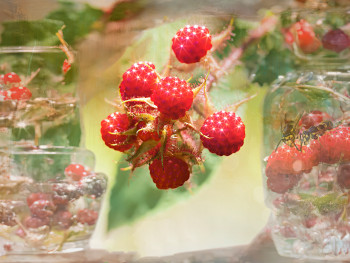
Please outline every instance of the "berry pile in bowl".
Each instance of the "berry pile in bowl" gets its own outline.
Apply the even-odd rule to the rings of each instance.
[[[205,148],[218,156],[228,156],[237,152],[243,146],[245,137],[245,126],[241,119],[236,113],[237,108],[254,96],[242,100],[221,110],[215,109],[208,95],[216,80],[226,72],[219,65],[212,54],[219,48],[224,45],[226,40],[230,38],[232,30],[232,22],[226,29],[213,37],[206,26],[200,25],[187,25],[177,31],[171,41],[171,52],[168,63],[161,70],[157,70],[155,64],[151,62],[142,61],[134,63],[123,73],[121,82],[116,85],[120,98],[119,103],[115,103],[117,111],[111,114],[101,121],[101,135],[106,146],[124,153],[131,171],[139,167],[148,166],[151,178],[158,189],[174,189],[184,185],[190,187],[190,182],[193,166],[203,166],[204,158],[202,153]],[[192,81],[193,74],[200,76]]]
[[[348,14],[348,10],[331,9],[331,10],[320,11],[310,10],[289,11],[283,16],[285,21],[283,31],[285,38],[285,42],[292,47],[299,58],[306,59],[322,59],[331,63],[335,61],[333,60],[339,58],[343,60],[348,60],[350,56],[350,26],[349,28],[350,18]]]
[[[10,149],[1,149],[0,154],[1,163],[0,172],[1,177],[0,188],[0,254],[9,256],[23,254],[32,254],[73,250],[81,250],[88,246],[88,241],[94,230],[98,217],[103,195],[106,189],[107,180],[105,175],[93,171],[94,165],[94,156],[92,152],[83,149],[71,147],[57,147],[42,146],[38,147],[14,147]]]

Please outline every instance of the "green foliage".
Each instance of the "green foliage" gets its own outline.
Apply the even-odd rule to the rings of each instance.
[[[140,1],[122,1],[117,3],[114,7],[109,17],[110,22],[111,21],[117,21],[125,19],[127,19],[144,10],[146,2],[148,1],[142,0],[138,0]]]
[[[320,214],[325,215],[331,213],[337,213],[341,212],[348,203],[348,199],[346,195],[341,194],[337,193],[330,193],[325,195],[318,197],[307,194],[300,194],[300,198],[301,197],[303,202],[306,202],[305,201],[310,203],[317,209]]]
[[[14,21],[6,22],[2,23],[4,28],[1,37],[1,46],[43,46],[58,45],[59,41],[55,33],[65,24],[61,21],[47,19],[42,20],[30,21]]]

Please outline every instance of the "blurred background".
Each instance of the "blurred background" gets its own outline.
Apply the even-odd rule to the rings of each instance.
[[[162,256],[181,252],[235,246],[249,243],[265,227],[270,213],[264,205],[263,185],[261,174],[262,114],[262,103],[264,95],[278,75],[283,74],[293,69],[293,59],[285,45],[282,33],[273,26],[266,30],[263,25],[264,18],[274,16],[289,6],[297,4],[286,0],[222,0],[218,1],[154,0],[83,0],[75,1],[37,0],[1,0],[0,5],[0,22],[59,20],[65,22],[64,34],[67,42],[78,51],[79,65],[79,77],[78,90],[80,101],[83,130],[83,146],[93,151],[96,156],[96,170],[107,174],[109,178],[109,188],[104,203],[102,216],[99,221],[91,246],[116,251],[133,251],[142,256]],[[100,121],[115,110],[106,100],[113,101],[118,97],[117,89],[123,72],[133,63],[143,60],[153,61],[158,69],[165,65],[169,53],[171,38],[179,28],[189,23],[206,25],[214,35],[226,27],[234,17],[234,37],[229,41],[227,49],[220,51],[218,57],[224,57],[230,48],[236,48],[244,46],[257,28],[266,31],[251,43],[235,67],[230,68],[211,95],[218,110],[256,92],[258,96],[238,110],[246,126],[245,144],[239,152],[229,157],[215,158],[206,153],[208,161],[205,174],[196,171],[192,190],[160,191],[154,187],[148,174],[148,169],[140,169],[131,178],[128,172],[121,172],[119,168],[128,166],[121,154],[106,147],[100,137]]]

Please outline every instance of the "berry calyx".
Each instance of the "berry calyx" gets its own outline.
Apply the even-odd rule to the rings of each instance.
[[[139,62],[132,65],[123,75],[123,79],[119,87],[122,100],[128,100],[134,98],[146,97],[150,97],[157,83],[157,75],[155,71],[155,65],[149,62]]]
[[[101,121],[101,130],[100,130],[103,140],[107,146],[115,150],[123,152],[131,148],[136,140],[136,135],[123,135],[117,133],[122,133],[132,128],[133,124],[130,120],[127,114],[123,114],[118,112],[115,112],[107,117],[107,118]]]
[[[185,27],[180,29],[175,35],[172,40],[172,48],[177,58],[180,62],[189,64],[199,62],[201,58],[205,56],[212,47],[211,36],[208,29],[204,26],[200,26],[196,25],[192,26],[188,25]]]
[[[137,128],[137,137],[143,141],[153,140],[158,141],[161,139],[161,130],[158,126],[158,122],[159,118],[156,118],[155,121],[147,123],[143,122],[138,123]]]
[[[98,214],[96,211],[88,209],[82,209],[77,212],[77,221],[83,224],[94,225],[96,222],[98,218]]]
[[[171,156],[167,156],[163,158],[163,162],[159,159],[155,159],[149,166],[149,170],[153,181],[158,189],[167,189],[171,188],[173,189],[181,186],[189,179],[190,173],[189,165],[184,161],[176,157]]]
[[[323,37],[322,40],[323,47],[326,49],[334,51],[338,53],[344,50],[349,47],[350,47],[350,38],[345,32],[340,29],[329,30]]]
[[[16,83],[22,82],[21,81],[21,79],[16,73],[12,72],[10,73],[8,73],[4,75],[3,80],[5,84]]]
[[[200,137],[204,147],[208,149],[211,152],[221,156],[225,155],[227,156],[232,154],[238,151],[244,143],[245,133],[245,126],[240,117],[233,112],[220,111],[215,113],[210,116],[204,121],[203,125],[200,130],[202,134]]]
[[[153,92],[151,99],[158,108],[159,112],[171,119],[178,119],[184,116],[191,106],[193,102],[193,92],[191,88],[185,80],[182,80],[176,77],[167,77],[160,80]]]
[[[294,40],[295,39],[297,44],[301,50],[305,53],[312,53],[316,51],[320,48],[321,44],[321,43],[316,36],[316,35],[311,25],[306,21],[303,19],[293,25],[290,30],[294,36]]]
[[[32,97],[32,93],[31,92],[28,88],[20,86],[18,87],[13,87],[8,90],[7,91],[7,95],[8,99],[15,100],[28,100]]]
[[[64,172],[66,176],[70,178],[75,181],[79,181],[84,177],[88,175],[89,175],[89,171],[82,165],[80,164],[76,164],[72,163],[66,167]]]

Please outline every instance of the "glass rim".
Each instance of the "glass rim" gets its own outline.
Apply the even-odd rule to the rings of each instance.
[[[0,53],[59,53],[64,52],[60,47],[56,45],[57,46],[0,46]],[[71,51],[74,53],[76,53],[76,51],[72,49]]]
[[[32,145],[30,146],[17,145],[13,146],[9,146],[8,148],[4,148],[0,149],[0,152],[7,154],[29,154],[69,154],[81,152],[84,152],[93,154],[93,152],[85,148],[72,146],[60,146],[42,145],[36,146]]]

